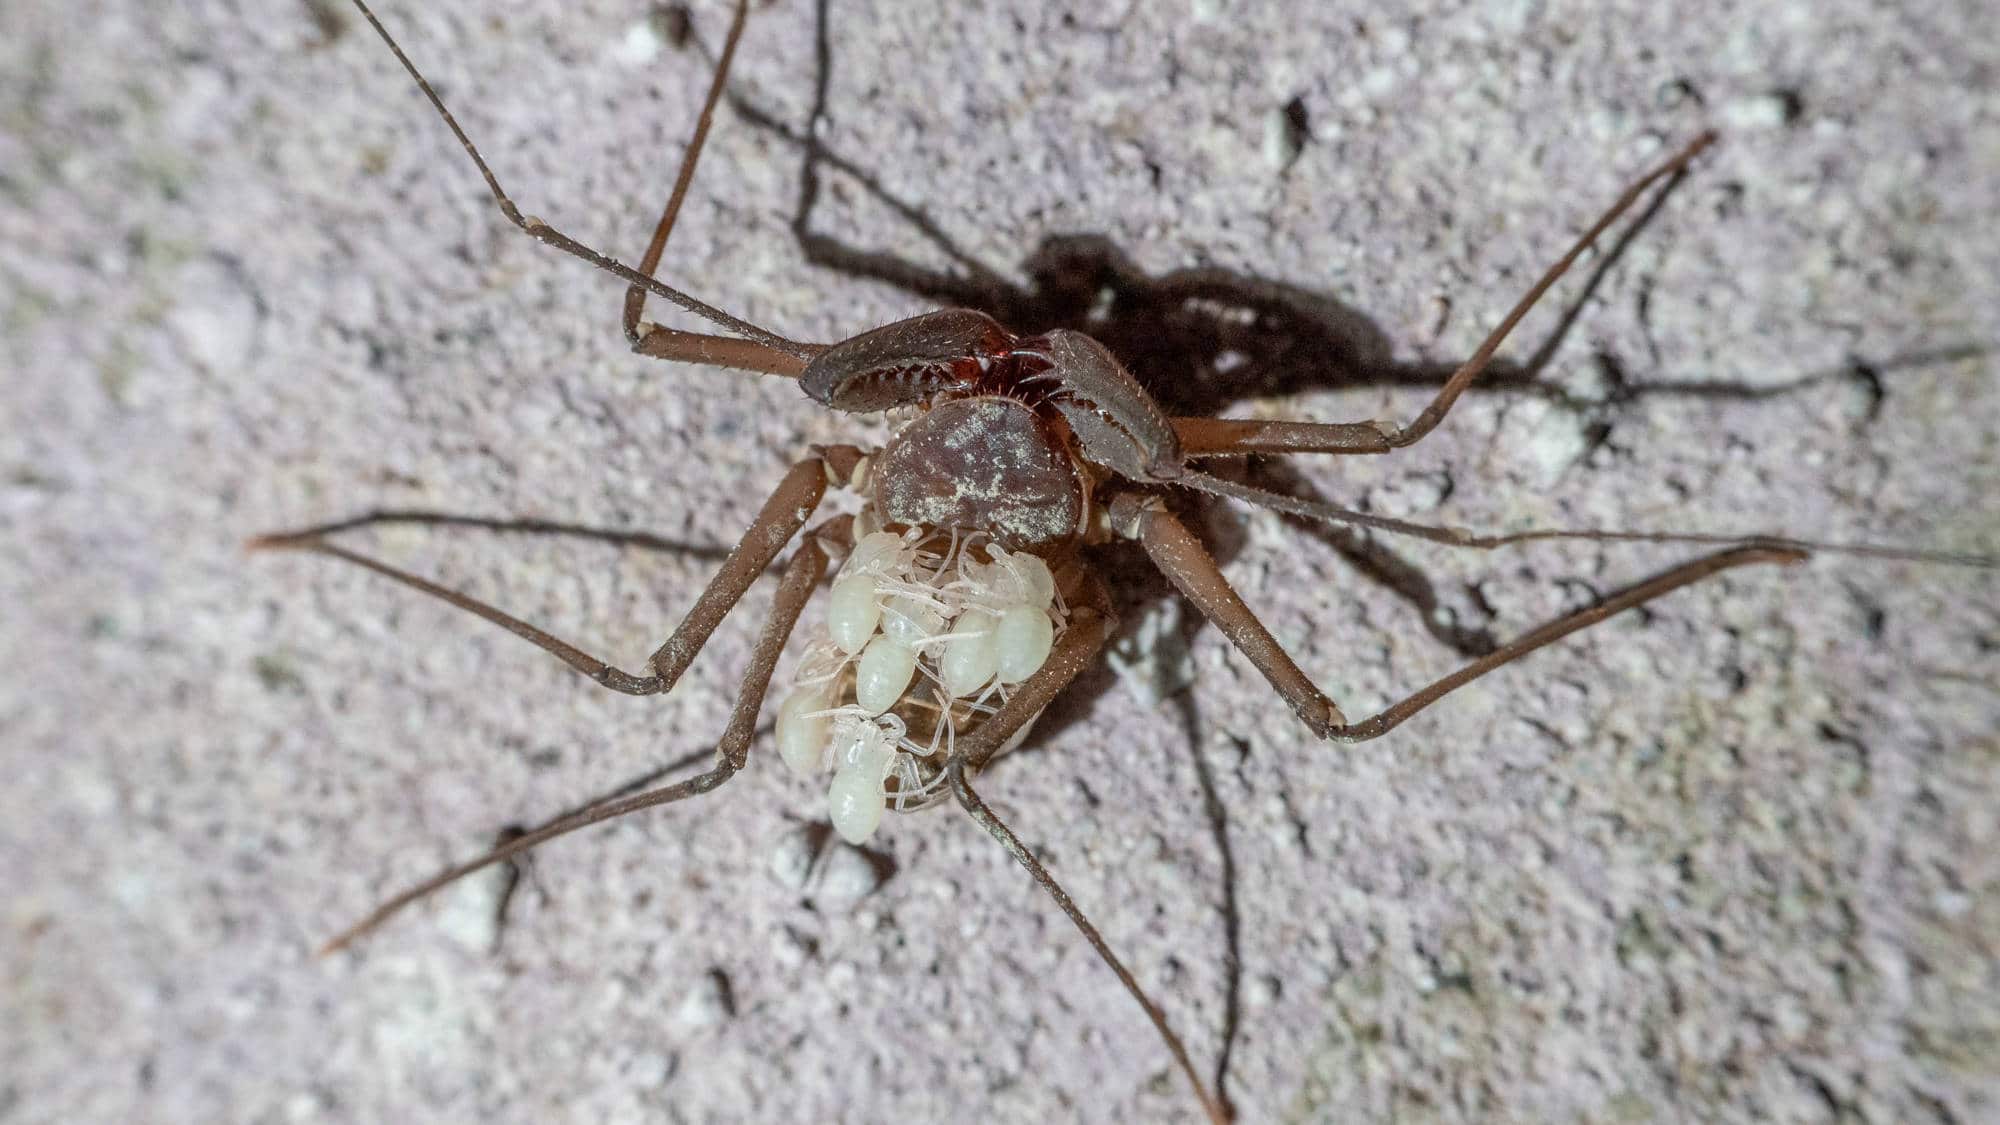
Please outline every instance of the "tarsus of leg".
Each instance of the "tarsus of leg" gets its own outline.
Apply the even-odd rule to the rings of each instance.
[[[1904,548],[1873,544],[1830,542],[1776,535],[1687,533],[1650,530],[1579,529],[1534,529],[1502,534],[1482,533],[1455,527],[1420,524],[1293,497],[1186,469],[1173,483],[1300,517],[1418,538],[1450,546],[1487,550],[1540,541],[1585,541],[1701,545],[1738,545],[1985,569],[2000,569],[2000,558],[1977,554]]]
[[[338,951],[377,927],[406,906],[474,872],[585,827],[713,790],[745,766],[760,710],[779,655],[809,597],[825,571],[828,559],[815,538],[809,537],[789,562],[743,681],[727,727],[717,745],[715,766],[700,775],[663,787],[602,802],[527,833],[470,860],[448,868],[383,902],[364,918],[327,942],[318,952],[323,955]]]
[[[1403,448],[1415,443],[1435,428],[1469,384],[1483,372],[1501,344],[1556,280],[1563,276],[1596,239],[1641,197],[1648,188],[1665,178],[1682,173],[1693,159],[1718,139],[1714,130],[1698,135],[1678,153],[1631,184],[1602,216],[1542,275],[1472,355],[1449,378],[1434,399],[1411,424],[1400,429],[1385,429],[1384,435],[1389,448]]]
[[[703,104],[692,135],[685,150],[668,200],[646,251],[637,267],[639,272],[649,276],[654,275],[695,173],[712,121],[715,108],[722,92],[747,20],[748,0],[738,0]],[[635,284],[628,287],[624,299],[622,325],[629,342],[637,347],[641,339],[640,325],[647,293],[646,289]]]
[[[1187,458],[1257,454],[1382,454],[1411,445],[1433,430],[1472,381],[1482,374],[1505,339],[1556,280],[1563,276],[1583,253],[1657,181],[1682,174],[1692,159],[1716,140],[1716,133],[1704,132],[1667,161],[1632,183],[1612,206],[1543,275],[1469,358],[1453,372],[1428,406],[1409,426],[1400,428],[1385,422],[1320,423],[1288,420],[1227,419],[1184,417],[1171,419]]]
[[[1094,659],[1112,628],[1103,591],[1094,581],[1081,600],[1088,603],[1041,667],[971,734],[959,740],[946,765],[946,775],[958,804],[1017,860],[1050,896],[1147,1014],[1213,1122],[1227,1122],[1233,1118],[1225,1100],[1206,1086],[1195,1069],[1184,1043],[1168,1024],[1164,1014],[1041,862],[987,806],[970,784],[967,774],[977,771],[1007,740],[1032,719]]]
[[[545,631],[494,606],[382,562],[325,541],[316,531],[271,534],[254,538],[245,543],[250,550],[299,550],[323,554],[355,564],[485,619],[545,650],[603,687],[627,694],[644,695],[669,690],[722,620],[809,517],[822,497],[826,481],[824,461],[810,456],[797,463],[768,498],[748,531],[731,551],[697,601],[667,640],[648,658],[648,675],[635,675],[604,662]]]
[[[648,290],[635,284],[627,288],[622,309],[622,328],[637,354],[700,365],[738,369],[796,378],[807,364],[807,356],[823,349],[821,345],[803,344],[795,351],[780,351],[761,342],[687,331],[641,320]],[[690,186],[747,19],[747,0],[739,0],[692,136],[684,152],[670,197],[654,230],[651,241],[637,269],[649,277],[653,277]]]
[[[504,189],[475,145],[430,84],[363,0],[353,0],[358,10],[399,61],[477,167],[502,213],[512,222],[537,240],[570,254],[701,317],[768,348],[797,357],[808,357],[818,350],[811,345],[793,341],[734,316],[663,283],[577,241],[538,218],[524,215]]]
[[[590,825],[713,790],[728,780],[737,770],[723,762],[696,777],[600,805],[514,839],[482,855],[446,869],[383,902],[361,920],[329,940],[316,951],[320,957],[337,952],[384,923],[403,908],[468,875],[519,854],[548,841]]]
[[[962,760],[954,760],[947,769],[954,795],[973,819],[999,842],[1033,878],[1046,891],[1147,1014],[1166,1043],[1176,1063],[1191,1085],[1212,1123],[1227,1125],[1234,1117],[1226,1102],[1201,1080],[1182,1041],[1167,1022],[1164,1013],[1140,986],[1134,976],[1039,860],[989,808],[965,779]]]
[[[569,537],[672,554],[717,563],[728,557],[729,547],[667,539],[647,532],[622,530],[534,517],[515,518],[482,516],[430,509],[379,508],[355,515],[250,541],[254,544],[270,541],[305,540],[386,525],[409,525],[473,529],[500,533]]]

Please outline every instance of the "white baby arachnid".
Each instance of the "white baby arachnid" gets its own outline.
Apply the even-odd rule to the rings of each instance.
[[[1010,684],[1024,680],[1044,663],[1053,647],[1054,626],[1045,610],[1027,605],[1014,605],[1001,616],[995,631],[995,644],[997,659],[997,677],[1001,683]]]
[[[915,676],[917,653],[906,644],[885,634],[870,640],[857,663],[855,685],[856,701],[864,711],[872,715],[885,712],[900,700]]]
[[[875,832],[884,814],[884,782],[894,764],[904,725],[891,715],[882,719],[854,714],[852,709],[845,709],[834,718],[836,770],[828,791],[829,818],[842,837],[851,844],[861,844]]]
[[[833,679],[817,683],[803,684],[793,690],[781,704],[775,725],[776,742],[781,759],[795,771],[810,774],[825,770],[831,725],[830,717],[820,713],[832,708],[838,685]]]
[[[908,646],[914,646],[938,634],[943,628],[944,616],[941,610],[924,598],[907,594],[897,594],[889,598],[881,613],[881,627],[884,635]]]
[[[1004,573],[1009,580],[1001,583],[1010,599],[1039,608],[1047,608],[1053,603],[1055,591],[1054,578],[1046,563],[1039,557],[1023,552],[1010,553],[995,548],[993,566],[995,571]]]
[[[985,609],[969,608],[960,614],[953,624],[940,666],[940,679],[945,691],[954,697],[965,697],[973,694],[992,680],[999,667],[999,652],[995,632],[999,619]]]
[[[935,799],[945,758],[964,724],[978,721],[1046,661],[1068,613],[1057,603],[1054,577],[1039,556],[923,531],[872,530],[860,536],[831,585],[823,634],[811,643],[795,677],[795,687],[779,706],[776,731],[780,756],[793,768],[811,774],[833,769],[828,790],[828,815],[844,839],[858,844],[877,831],[888,801],[900,809],[923,807]]]
[[[906,544],[903,535],[888,531],[876,531],[858,539],[842,568],[842,574],[858,574],[863,573],[892,574],[904,568],[915,551]]]
[[[836,772],[829,788],[828,799],[829,817],[836,830],[847,843],[858,845],[869,839],[878,828],[885,811],[881,780],[855,770],[841,770]]]
[[[827,625],[832,640],[845,653],[852,655],[860,653],[874,634],[881,616],[877,580],[873,575],[862,573],[843,577],[832,586],[827,603]]]

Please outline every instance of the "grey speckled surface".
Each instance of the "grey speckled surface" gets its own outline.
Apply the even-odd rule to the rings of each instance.
[[[816,793],[768,762],[705,801],[576,836],[537,857],[493,952],[493,880],[461,886],[341,958],[307,952],[391,888],[712,738],[752,633],[733,623],[669,699],[610,697],[501,633],[321,559],[241,555],[243,535],[387,506],[558,519],[721,545],[805,443],[870,433],[813,410],[786,384],[653,365],[622,350],[615,285],[503,228],[438,125],[338,4],[324,27],[307,7],[14,1],[0,8],[0,327],[4,327],[0,857],[8,876],[0,960],[0,1116],[13,1120],[937,1120],[977,1108],[1000,1120],[1184,1120],[1193,1106],[1140,1013],[1000,849],[949,811],[892,819],[878,841],[888,880],[841,854],[799,883]],[[1122,4],[1121,11],[1002,3],[836,5],[826,143],[927,214],[966,255],[1008,275],[1049,234],[1101,234],[1150,273],[1202,264],[1345,301],[1411,362],[1460,359],[1572,231],[1667,142],[1714,123],[1728,134],[1586,301],[1543,375],[1577,397],[1476,394],[1420,448],[1390,459],[1304,465],[1323,493],[1436,520],[1778,529],[2000,552],[1995,309],[2000,307],[2000,50],[1969,0],[1895,16],[1876,3],[1391,5]],[[1193,690],[1154,707],[1113,681],[985,786],[1157,993],[1207,1069],[1229,1041],[1228,1089],[1248,1120],[1960,1120],[2000,1115],[2000,587],[1991,573],[1829,560],[1716,581],[1482,682],[1377,745],[1314,747],[1212,630],[1193,639]],[[706,70],[692,51],[638,51],[639,3],[386,8],[529,208],[629,256],[663,195]],[[671,259],[687,288],[798,337],[828,340],[923,306],[912,295],[808,265],[788,226],[800,165],[786,141],[724,112]],[[404,528],[357,540],[636,663],[694,597],[708,562],[598,544]],[[1208,529],[1237,545],[1227,571],[1302,661],[1356,714],[1456,664],[1410,606],[1274,519],[1234,513]],[[1504,636],[1664,563],[1673,551],[1547,547],[1488,558],[1396,544],[1463,624]],[[783,0],[757,7],[737,89],[797,129],[814,83],[811,10]],[[817,230],[935,267],[944,255],[848,177],[831,176]],[[1409,415],[1422,391],[1366,384],[1303,390],[1236,409],[1333,419]],[[1282,175],[1265,155],[1266,119],[1297,97],[1311,135]],[[1220,796],[1235,876],[1228,880],[1195,765]],[[1607,397],[1608,372],[1673,391]],[[1227,967],[1226,902],[1240,916],[1240,969]],[[1555,325],[1543,310],[1510,353],[1524,357]],[[722,12],[702,3],[694,27],[713,44]]]

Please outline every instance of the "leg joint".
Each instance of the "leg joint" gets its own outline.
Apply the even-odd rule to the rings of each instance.
[[[630,695],[647,695],[659,692],[663,684],[657,675],[636,677],[620,669],[608,665],[590,676],[594,681],[607,688]]]
[[[1151,493],[1128,491],[1112,497],[1107,509],[1111,532],[1121,538],[1132,540],[1141,540],[1153,516],[1167,509],[1160,497]]]

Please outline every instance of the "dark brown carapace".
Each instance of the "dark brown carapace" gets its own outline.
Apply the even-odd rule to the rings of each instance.
[[[671,689],[717,625],[787,546],[797,540],[710,770],[671,785],[602,801],[515,838],[394,896],[327,946],[341,948],[406,905],[467,874],[587,825],[710,791],[745,767],[776,661],[832,558],[851,551],[831,601],[849,581],[868,582],[848,619],[877,632],[833,655],[832,683],[850,690],[867,675],[910,674],[895,646],[971,644],[1016,622],[1033,633],[1035,607],[1057,598],[1064,631],[1025,650],[1047,654],[1015,679],[966,677],[972,692],[944,691],[933,715],[981,707],[976,727],[933,753],[923,777],[1000,842],[1047,892],[1144,1010],[1213,1120],[1231,1116],[1218,1084],[1205,1083],[1167,1019],[1073,901],[971,785],[974,778],[1100,652],[1115,624],[1089,545],[1111,535],[1136,541],[1176,588],[1248,658],[1317,736],[1351,742],[1378,737],[1463,684],[1602,619],[1733,567],[1802,561],[1814,550],[1992,568],[1997,560],[1889,547],[1825,544],[1765,536],[1703,536],[1666,531],[1548,530],[1492,535],[1394,520],[1260,490],[1202,472],[1201,459],[1256,454],[1383,454],[1416,443],[1435,428],[1530,307],[1612,222],[1653,185],[1680,175],[1714,138],[1703,134],[1635,182],[1540,279],[1409,425],[1170,418],[1103,344],[1072,330],[1021,339],[981,312],[947,309],[871,330],[830,346],[800,343],[733,316],[652,277],[694,171],[748,8],[739,0],[709,93],[666,209],[636,270],[521,212],[430,85],[361,0],[354,1],[468,153],[504,216],[532,236],[626,281],[623,328],[638,355],[793,377],[812,400],[838,410],[870,413],[912,406],[920,411],[881,451],[842,446],[813,450],[786,474],[686,617],[637,674],[614,667],[499,609],[334,544],[326,536],[359,520],[256,539],[252,546],[315,551],[355,563],[505,627],[613,691],[646,695]],[[1523,636],[1353,724],[1287,655],[1229,584],[1194,533],[1161,502],[1166,487],[1193,488],[1303,517],[1482,550],[1543,539],[1706,544],[1712,550]],[[920,585],[901,580],[940,541],[960,567],[1007,567],[1010,551],[1048,559],[1062,576],[1021,564],[1006,606],[982,593],[1009,583],[973,578],[954,586],[943,562]],[[860,703],[789,714],[794,729],[828,715],[864,734],[848,756],[892,746],[909,728]],[[853,516],[835,516],[806,529],[828,486],[861,490],[873,547],[899,552],[896,572],[861,563]],[[643,321],[647,294],[668,300],[730,333],[713,336]],[[889,799],[897,788],[887,780],[858,794]]]
[[[847,412],[876,412],[917,404],[931,407],[883,449],[873,477],[873,500],[890,524],[986,532],[1008,547],[1046,552],[1085,534],[1094,483],[1112,474],[1150,483],[1174,480],[1183,474],[1179,441],[1168,417],[1106,349],[1086,335],[1065,329],[1030,338],[1016,337],[987,315],[971,310],[941,310],[871,330],[819,352],[798,375],[802,391],[824,405]]]

